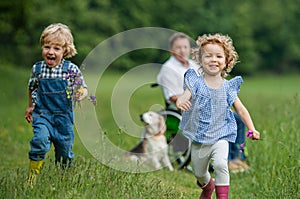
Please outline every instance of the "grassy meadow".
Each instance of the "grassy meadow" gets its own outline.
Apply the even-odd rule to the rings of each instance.
[[[53,147],[47,155],[43,169],[33,189],[27,186],[26,179],[28,172],[28,158],[29,142],[32,136],[31,125],[25,121],[24,114],[27,104],[27,86],[30,70],[17,69],[9,65],[0,69],[1,78],[0,99],[1,108],[0,133],[1,160],[0,167],[0,198],[87,198],[91,199],[98,198],[122,198],[126,199],[153,198],[177,198],[190,199],[199,197],[200,190],[196,185],[194,176],[191,172],[184,170],[171,172],[166,169],[148,173],[127,173],[112,169],[102,164],[90,154],[76,133],[74,150],[75,154],[74,168],[64,171],[55,166]],[[248,172],[231,174],[230,199],[253,198],[263,199],[268,198],[300,198],[300,160],[299,156],[300,148],[300,113],[300,75],[295,74],[287,76],[271,76],[245,77],[241,90],[240,97],[251,114],[257,129],[261,132],[262,141],[253,141],[247,140],[247,146],[249,154],[248,160],[251,168]],[[97,89],[97,103],[96,110],[98,118],[109,139],[121,148],[129,149],[137,143],[138,139],[127,135],[118,128],[111,113],[111,98],[112,90],[121,75],[108,73],[102,77]],[[150,88],[149,85],[144,85],[135,90],[128,105],[131,117],[139,125],[138,115],[150,109],[158,109],[152,104],[163,104],[161,91],[157,88]],[[141,132],[133,132],[137,134]]]

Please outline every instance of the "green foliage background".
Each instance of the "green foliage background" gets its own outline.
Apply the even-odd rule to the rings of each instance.
[[[5,67],[5,63],[14,63],[21,67],[26,67],[30,68],[35,61],[41,58],[40,53],[39,38],[43,29],[50,24],[59,22],[67,24],[71,28],[79,54],[71,60],[79,65],[93,48],[102,41],[118,33],[135,28],[146,27],[162,27],[184,32],[194,39],[200,34],[219,32],[230,35],[233,39],[240,56],[240,62],[233,73],[253,74],[264,71],[269,71],[277,73],[300,71],[300,40],[298,20],[300,13],[300,0],[289,0],[288,2],[280,0],[247,0],[243,1],[235,0],[187,0],[183,1],[179,0],[168,1],[164,0],[87,0],[83,1],[79,0],[66,1],[60,0],[17,0],[13,1],[3,0],[0,4],[0,28],[1,46],[0,51],[2,63],[0,67]],[[162,62],[166,59],[167,52],[140,50],[137,52],[129,53],[111,66],[116,70],[127,70],[141,63]]]

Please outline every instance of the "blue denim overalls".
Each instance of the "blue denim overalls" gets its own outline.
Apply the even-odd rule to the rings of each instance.
[[[37,99],[35,107],[33,111],[33,123],[32,123],[34,135],[30,142],[31,149],[29,153],[29,159],[36,161],[44,160],[46,154],[50,149],[52,142],[55,148],[55,163],[62,163],[62,166],[70,165],[74,156],[72,149],[74,141],[73,118],[73,108],[71,99],[68,99],[66,94],[67,80],[60,78],[41,78],[40,72],[41,68],[41,64],[46,64],[43,62],[38,62],[36,65],[36,74],[39,79],[39,84],[37,92]],[[63,70],[62,68],[63,73],[68,73],[68,69],[69,61],[63,60],[62,64]]]

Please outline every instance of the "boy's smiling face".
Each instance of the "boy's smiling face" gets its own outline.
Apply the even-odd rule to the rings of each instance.
[[[44,59],[48,66],[52,68],[52,67],[56,67],[57,65],[61,64],[63,57],[64,53],[64,49],[61,45],[53,43],[45,43],[42,47],[42,55]]]

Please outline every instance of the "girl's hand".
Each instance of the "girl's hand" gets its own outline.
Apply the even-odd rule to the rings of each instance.
[[[179,110],[186,111],[190,109],[192,105],[190,101],[186,100],[188,101],[183,100],[183,102],[179,97],[176,102],[176,105]]]
[[[25,114],[25,118],[29,124],[30,123],[33,121],[32,116],[32,112],[34,108],[35,107],[28,107],[26,110]]]
[[[188,98],[187,99],[184,95],[180,95],[182,96],[179,96],[176,102],[176,106],[179,110],[184,111],[186,111],[190,109],[192,105]]]
[[[246,137],[248,137],[253,140],[259,140],[260,138],[260,132],[259,132],[255,130],[249,130],[247,133]]]
[[[184,111],[186,111],[190,109],[192,105],[190,101],[189,101],[191,97],[191,93],[189,89],[186,89],[183,94],[179,96],[176,102],[176,106],[179,110]]]
[[[260,138],[260,132],[259,132],[255,130],[253,132],[253,138],[251,139],[255,140],[259,140]]]

